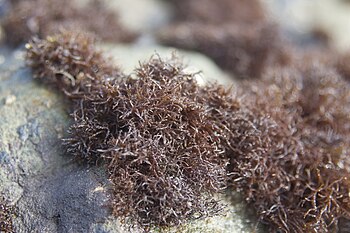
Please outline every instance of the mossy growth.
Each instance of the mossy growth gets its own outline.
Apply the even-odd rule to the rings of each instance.
[[[234,146],[231,155],[230,170],[233,174],[232,185],[242,191],[247,200],[257,211],[263,222],[269,223],[272,231],[293,232],[321,232],[336,231],[338,222],[341,217],[349,218],[350,207],[349,202],[350,179],[348,155],[350,146],[349,142],[350,106],[349,84],[345,81],[335,72],[326,67],[316,66],[311,66],[304,69],[279,69],[272,71],[260,81],[256,82],[251,81],[243,88],[248,102],[252,107],[254,123],[249,126],[251,130],[246,130],[236,139],[241,147]]]
[[[13,229],[12,216],[13,218],[13,208],[11,207],[7,204],[5,202],[1,197],[0,200],[0,230],[1,232],[10,233],[14,232]]]
[[[268,66],[273,66],[288,63],[290,59],[289,52],[285,42],[281,38],[281,34],[278,27],[268,19],[262,3],[258,0],[243,1],[241,0],[223,0],[215,1],[205,0],[201,1],[195,0],[172,0],[175,7],[175,21],[166,28],[162,30],[158,34],[158,38],[161,43],[181,48],[198,51],[212,58],[218,65],[234,74],[238,78],[259,78]]]
[[[70,129],[70,137],[65,140],[69,152],[84,161],[91,163],[101,162],[106,165],[108,175],[113,187],[111,205],[116,216],[131,220],[146,229],[153,226],[168,226],[177,225],[187,220],[215,214],[223,208],[213,194],[222,191],[226,184],[226,160],[222,155],[223,151],[219,146],[219,138],[215,131],[215,121],[206,114],[209,106],[196,100],[200,88],[192,74],[186,74],[181,63],[176,60],[167,61],[154,57],[137,68],[134,76],[124,76],[110,65],[104,58],[100,59],[90,45],[84,47],[88,41],[83,37],[65,33],[43,40],[33,39],[27,46],[27,61],[29,66],[33,68],[34,75],[64,91],[72,101],[74,122]],[[57,74],[56,70],[63,70],[67,75]],[[99,73],[91,72],[94,66]]]
[[[334,70],[327,66],[313,66],[314,62],[305,61],[303,66],[296,65],[288,68],[269,68],[259,79],[242,82],[233,90],[214,84],[199,86],[192,74],[185,73],[183,65],[178,59],[164,60],[156,56],[141,64],[130,77],[123,74],[98,52],[85,36],[64,33],[42,40],[34,39],[27,46],[27,61],[35,76],[63,91],[72,102],[74,123],[70,128],[70,137],[65,140],[69,152],[81,160],[91,163],[101,162],[105,165],[112,185],[111,206],[115,215],[147,230],[154,226],[171,226],[180,224],[186,220],[218,213],[222,207],[213,196],[228,185],[241,192],[246,201],[255,209],[261,221],[269,224],[271,231],[294,232],[327,232],[337,228],[337,221],[341,218],[350,218],[350,170],[348,157],[349,151],[350,108],[349,84]],[[69,78],[63,82],[54,69],[64,70]]]
[[[102,39],[106,41],[121,42],[128,42],[132,41],[136,38],[136,34],[127,30],[121,25],[117,14],[109,9],[99,0],[92,0],[79,7],[74,1],[66,0],[54,1],[56,0],[29,0],[27,1],[11,1],[12,7],[2,20],[1,24],[3,28],[7,45],[17,46],[28,41],[33,35],[42,38],[57,33],[63,28],[73,30],[79,29],[83,31],[96,34]]]
[[[111,82],[122,75],[118,67],[113,66],[109,60],[102,55],[102,53],[95,48],[96,37],[90,33],[82,32],[73,32],[66,30],[61,30],[59,34],[55,34],[47,37],[43,40],[37,37],[33,37],[31,41],[26,44],[26,48],[28,52],[26,55],[27,65],[32,68],[34,77],[49,85],[54,86],[62,91],[72,99],[82,97],[82,95],[98,90],[100,85],[104,82]]]

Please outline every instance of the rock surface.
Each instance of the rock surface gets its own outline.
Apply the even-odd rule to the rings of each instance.
[[[0,86],[0,191],[11,204],[16,206],[17,211],[14,226],[16,232],[88,232],[92,223],[102,221],[107,215],[107,208],[101,208],[107,196],[97,188],[106,183],[106,179],[103,175],[103,171],[98,168],[87,168],[74,163],[70,157],[64,155],[64,149],[61,144],[61,140],[69,124],[69,118],[64,100],[52,90],[33,81],[29,70],[25,67],[20,53],[8,54],[3,51],[2,56],[6,57],[0,67],[1,71]]]
[[[14,226],[16,232],[20,233],[31,232],[72,232],[76,233],[83,232],[108,233],[127,232],[116,219],[109,215],[107,185],[109,184],[102,167],[88,167],[75,163],[70,156],[66,154],[61,142],[69,125],[70,120],[67,108],[67,104],[62,96],[51,89],[38,83],[33,80],[29,69],[25,68],[22,53],[18,51],[12,53],[3,49],[0,53],[0,178],[0,192],[17,210]],[[246,209],[240,198],[235,198],[226,201],[227,205],[226,215],[195,221],[179,229],[167,229],[167,232],[251,232],[255,225],[251,218],[246,217]],[[108,46],[110,53],[115,56],[127,72],[137,65],[139,60],[147,60],[156,51],[162,55],[170,56],[173,49],[160,47]],[[183,56],[190,66],[197,66],[213,78],[225,83],[231,82],[209,59],[197,54],[179,52],[179,56]]]
[[[120,17],[121,22],[124,26],[130,30],[139,32],[149,34],[156,30],[160,27],[165,25],[171,20],[172,16],[172,9],[170,5],[167,1],[157,0],[120,0],[116,1],[104,0],[108,7],[116,11]]]
[[[220,84],[228,86],[234,85],[234,79],[228,74],[223,71],[209,58],[199,53],[181,50],[174,48],[157,45],[149,45],[145,46],[141,45],[129,45],[115,44],[117,45],[108,44],[101,47],[107,54],[115,59],[116,63],[120,66],[123,71],[128,74],[133,72],[135,68],[139,66],[139,62],[147,62],[151,56],[159,56],[163,59],[169,59],[173,56],[175,56],[181,60],[187,66],[186,70],[190,73],[195,73],[199,72],[197,76],[196,75],[197,80],[200,84],[217,82]]]
[[[350,49],[350,39],[349,35],[350,31],[350,2],[347,0],[340,0],[336,1],[332,0],[321,0],[317,1],[301,0],[295,0],[291,1],[287,0],[274,0],[264,1],[261,2],[266,5],[274,22],[278,22],[283,28],[293,32],[295,34],[299,34],[299,39],[303,37],[307,37],[315,30],[323,31],[329,35],[331,45],[341,52],[346,51]]]

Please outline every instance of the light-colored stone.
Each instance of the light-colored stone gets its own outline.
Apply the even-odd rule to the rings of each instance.
[[[261,0],[267,7],[274,22],[277,22],[281,24],[282,28],[293,31],[302,35],[307,35],[315,29],[322,30],[330,34],[332,40],[331,42],[335,48],[342,52],[345,50],[350,50],[350,5],[349,1],[341,0],[319,0],[315,1],[309,0]]]
[[[116,62],[125,73],[132,73],[136,67],[138,67],[140,62],[142,63],[148,61],[153,56],[159,56],[164,59],[169,59],[174,55],[182,60],[187,67],[186,70],[190,73],[194,73],[201,72],[196,76],[199,83],[203,85],[209,82],[213,83],[214,82],[227,86],[234,85],[234,79],[228,74],[223,71],[210,59],[204,55],[196,52],[190,52],[169,47],[165,47],[158,45],[150,45],[146,46],[138,45],[123,45],[119,44],[115,45],[110,44],[108,45],[103,45],[102,48],[108,54],[115,59]]]
[[[114,9],[120,17],[121,23],[131,30],[136,31],[143,33],[149,33],[168,23],[170,21],[172,13],[170,5],[166,1],[158,0],[116,0],[118,1],[110,0],[103,0],[110,9]]]
[[[16,218],[14,218],[14,228],[16,233],[39,232],[48,232],[52,233],[61,232],[91,232],[92,224],[100,222],[107,217],[108,210],[103,207],[107,198],[106,193],[91,191],[108,182],[102,169],[97,167],[89,169],[72,161],[72,157],[66,155],[60,139],[62,132],[67,130],[70,120],[67,111],[68,107],[61,95],[49,88],[34,81],[29,69],[24,68],[23,57],[18,56],[20,52],[10,52],[1,50],[0,54],[5,57],[5,61],[0,67],[0,100],[5,100],[0,102],[0,194],[16,208]]]
[[[9,105],[13,104],[16,100],[16,96],[14,95],[7,95],[9,96],[5,97],[5,105]]]

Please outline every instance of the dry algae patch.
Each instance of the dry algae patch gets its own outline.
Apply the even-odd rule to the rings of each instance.
[[[260,77],[265,70],[267,66],[287,63],[290,60],[288,52],[284,47],[280,37],[280,32],[274,23],[269,22],[261,2],[257,0],[248,1],[236,0],[219,0],[214,2],[209,0],[182,0],[176,1],[169,1],[174,4],[176,17],[174,22],[159,32],[158,38],[161,43],[181,48],[194,50],[203,53],[210,57],[221,67],[233,73],[236,77],[243,78],[255,78]]]
[[[272,231],[295,232],[322,232],[337,231],[338,221],[341,217],[349,218],[349,153],[350,99],[348,77],[347,56],[342,56],[327,48],[311,49],[307,52],[283,40],[279,35],[279,30],[261,15],[262,9],[256,5],[250,6],[251,2],[238,7],[243,1],[230,1],[222,0],[219,4],[215,3],[209,12],[204,9],[209,5],[201,5],[198,0],[185,1],[175,1],[180,16],[178,22],[161,33],[159,38],[165,43],[200,51],[210,56],[219,64],[239,77],[256,78],[261,80],[242,81],[237,95],[241,97],[239,111],[230,109],[224,106],[215,105],[219,115],[215,116],[228,128],[226,155],[231,159],[228,168],[232,175],[232,186],[241,191],[246,199],[256,210],[262,221],[268,223]],[[245,8],[251,17],[247,19],[244,15],[236,14],[236,18],[227,13],[227,8],[235,6],[243,12]]]
[[[214,130],[214,121],[206,115],[207,105],[195,101],[199,87],[192,75],[184,74],[182,65],[175,60],[167,62],[155,57],[136,70],[136,77],[124,76],[115,68],[111,68],[105,60],[93,59],[101,54],[95,51],[85,36],[65,32],[44,40],[35,39],[28,44],[27,61],[32,68],[36,77],[59,88],[72,100],[74,124],[70,128],[70,138],[66,139],[68,151],[83,160],[92,163],[102,162],[106,165],[110,179],[113,185],[113,197],[111,205],[116,216],[123,217],[130,217],[132,221],[146,228],[153,226],[168,226],[177,225],[188,219],[199,218],[217,213],[223,208],[212,195],[226,187],[226,159],[222,157],[222,151],[218,145],[219,139]],[[90,61],[98,62],[91,66]]]
[[[254,125],[258,131],[251,130],[247,137],[252,142],[233,152],[230,165],[233,173],[233,185],[241,189],[248,202],[253,205],[261,219],[268,222],[273,230],[281,229],[285,232],[325,232],[337,229],[337,221],[342,217],[349,217],[349,162],[348,158],[349,150],[349,112],[350,96],[348,92],[349,84],[335,73],[321,67],[310,67],[305,70],[281,70],[272,72],[259,82],[249,82],[244,94],[251,96],[255,109],[254,118],[259,119]],[[269,117],[264,119],[259,117],[259,113]]]
[[[175,19],[173,23],[161,30],[158,34],[159,41],[164,44],[198,51],[205,54],[210,57],[219,65],[233,74],[238,78],[260,78],[272,68],[279,67],[289,68],[295,66],[309,66],[312,64],[304,65],[311,60],[338,71],[340,75],[349,80],[349,53],[345,51],[345,54],[339,53],[326,44],[321,43],[317,43],[317,31],[313,38],[313,42],[312,46],[301,46],[288,39],[291,35],[285,35],[285,33],[272,18],[267,17],[268,13],[264,8],[264,3],[254,0],[250,1],[234,0],[219,0],[215,2],[207,0],[180,0],[178,1],[169,1],[174,4],[175,12]],[[331,35],[323,35],[323,37],[328,37]]]
[[[136,34],[127,30],[120,24],[118,15],[114,12],[109,10],[101,1],[97,0],[90,1],[84,5],[80,6],[73,1],[67,0],[58,1],[50,0],[30,0],[26,1],[12,1],[10,10],[0,22],[4,30],[7,44],[14,46],[27,42],[32,36],[36,36],[43,38],[49,35],[56,33],[62,28],[74,30],[78,28],[81,30],[99,35],[100,38],[106,41],[130,42],[135,39]]]
[[[222,206],[214,196],[228,186],[240,192],[245,200],[256,212],[261,222],[268,223],[271,231],[294,232],[325,232],[336,229],[339,218],[349,218],[350,202],[349,163],[348,159],[349,149],[349,84],[335,71],[326,66],[316,66],[304,57],[304,66],[294,66],[289,69],[271,68],[261,75],[261,80],[243,82],[234,91],[215,84],[199,86],[191,74],[185,73],[183,65],[177,59],[163,60],[157,56],[140,65],[131,76],[124,75],[119,69],[114,67],[94,48],[93,41],[84,34],[64,32],[44,40],[34,39],[27,44],[27,61],[36,78],[62,91],[70,99],[74,122],[70,129],[70,137],[65,140],[69,152],[81,161],[105,164],[112,187],[111,206],[115,215],[146,230],[156,227],[176,226],[186,221],[220,213]]]

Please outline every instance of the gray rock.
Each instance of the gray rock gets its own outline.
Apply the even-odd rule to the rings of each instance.
[[[295,0],[291,1],[287,0],[271,0],[269,1],[262,1],[268,11],[274,22],[278,22],[284,30],[291,31],[294,35],[298,35],[298,39],[305,40],[313,30],[320,30],[326,33],[330,36],[330,42],[332,46],[340,52],[348,51],[350,48],[350,39],[349,35],[350,31],[350,5],[348,0],[340,0],[336,1],[322,0],[315,1],[303,0]],[[309,45],[316,42],[314,39],[309,41]]]
[[[167,1],[157,0],[120,0],[116,1],[104,0],[104,1],[109,8],[116,11],[120,17],[121,23],[128,29],[142,33],[151,33],[156,30],[160,27],[166,25],[171,19],[173,14],[172,9],[170,5]]]
[[[169,2],[162,0],[121,0],[115,1],[105,0],[101,0],[109,10],[114,11],[118,15],[119,21],[123,27],[133,32],[136,32],[140,37],[137,43],[146,44],[152,44],[155,42],[154,35],[155,31],[164,26],[170,23],[174,13],[172,6]],[[87,4],[93,0],[74,0],[77,6],[83,6]]]
[[[105,171],[100,167],[89,167],[77,164],[70,156],[66,154],[61,142],[70,123],[70,119],[67,108],[68,106],[63,97],[52,89],[33,81],[30,70],[24,67],[21,51],[12,53],[0,49],[0,176],[0,193],[17,208],[17,216],[14,220],[14,227],[17,233],[34,232],[71,232],[77,233],[81,232],[106,233],[129,232],[129,229],[123,228],[119,221],[110,215],[108,207],[108,180],[105,175]],[[171,228],[166,232],[252,232],[256,223],[245,215],[246,208],[240,198],[229,200],[224,200],[227,204],[227,209],[224,215],[192,222],[179,229]],[[154,48],[148,48],[115,46],[109,51],[121,61],[123,66],[135,67],[139,60],[145,60],[154,53]],[[214,78],[223,81],[225,76],[210,60],[198,54],[186,53],[185,57],[191,65],[198,65]],[[162,54],[167,53],[173,49],[157,47],[157,51]]]
[[[67,111],[67,105],[61,96],[50,89],[33,81],[29,70],[25,68],[19,52],[11,54],[3,50],[1,54],[5,59],[0,67],[1,72],[0,81],[0,191],[11,204],[16,206],[17,210],[14,226],[16,232],[90,232],[93,224],[101,222],[108,216],[108,209],[104,207],[107,197],[103,187],[107,184],[107,180],[102,169],[97,167],[89,168],[76,164],[69,156],[65,155],[61,140],[69,124],[70,120]]]

